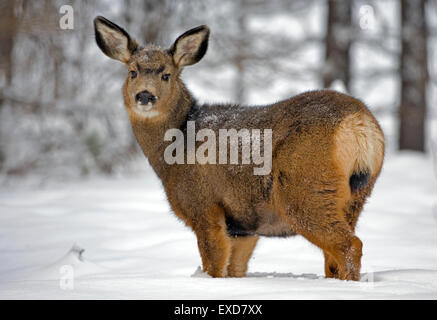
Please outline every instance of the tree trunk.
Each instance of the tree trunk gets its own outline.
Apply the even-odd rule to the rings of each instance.
[[[0,6],[0,75],[3,74],[5,81],[4,85],[0,85],[0,112],[4,103],[4,88],[9,86],[12,84],[13,70],[13,54],[14,38],[17,32],[18,20],[14,12],[15,6],[15,1],[11,0],[5,0]],[[3,146],[2,138],[0,135],[0,170],[2,170],[6,157]]]
[[[5,73],[6,85],[10,85],[12,81],[12,71],[13,63],[12,59],[14,39],[17,30],[17,18],[14,12],[15,4],[14,0],[6,0],[3,5],[0,6],[0,71]]]
[[[344,84],[346,89],[349,91],[350,69],[350,61],[349,54],[352,34],[351,11],[352,1],[346,1],[328,0],[328,6],[327,29],[325,40],[326,51],[325,58],[325,66],[323,72],[323,83],[325,88],[329,88],[336,79],[341,80]]]
[[[402,28],[401,32],[402,36],[402,49],[400,65],[401,87],[401,100],[399,112],[400,116],[399,149],[409,149],[423,152],[425,148],[425,134],[424,130],[426,110],[426,89],[428,77],[427,66],[427,35],[425,15],[425,4],[426,0],[402,0],[401,5]]]
[[[247,31],[246,29],[245,18],[243,14],[243,4],[240,0],[237,21],[238,30],[239,34],[239,38],[237,41],[237,51],[234,58],[234,64],[237,70],[235,79],[234,94],[234,99],[236,103],[241,104],[245,102],[245,70],[246,40]]]

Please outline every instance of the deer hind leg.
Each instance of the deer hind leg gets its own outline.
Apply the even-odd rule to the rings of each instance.
[[[365,199],[368,195],[368,192],[361,191],[353,194],[350,200],[346,202],[344,207],[343,212],[346,222],[349,226],[351,234],[354,232],[356,225],[357,221],[362,210],[364,205]],[[336,259],[334,257],[328,250],[324,250],[325,266],[325,276],[328,278],[340,278],[339,271],[339,266]],[[356,246],[360,246],[359,242],[357,241]]]
[[[323,250],[325,257],[325,269],[326,277],[331,277],[338,278],[342,280],[353,280],[358,281],[360,276],[362,249],[362,243],[359,238],[354,235],[353,228],[345,221],[343,210],[334,210],[330,211],[322,208],[311,212],[303,212],[293,217],[295,229],[295,231]],[[322,207],[326,208],[327,204]]]
[[[343,226],[336,225],[327,229],[318,229],[310,233],[303,232],[302,235],[323,250],[325,254],[325,273],[327,278],[331,277],[343,280],[353,280],[358,281],[360,277],[361,260],[362,252],[362,243],[360,239],[354,235],[352,231],[346,231],[347,223],[338,223]]]
[[[335,246],[333,251],[335,255],[334,256],[337,260],[339,267],[339,279],[344,280],[350,280],[359,281],[360,279],[361,260],[362,254],[362,242],[358,237],[354,236],[350,236],[345,242],[339,245]]]
[[[231,237],[231,255],[229,264],[227,269],[229,277],[244,277],[246,274],[249,260],[252,255],[254,249],[259,238],[258,236],[244,236],[240,237]]]
[[[358,281],[360,277],[361,260],[362,252],[362,241],[351,232],[344,232],[344,228],[334,228],[320,237],[313,237],[312,241],[322,249],[325,253],[325,269],[326,277],[331,277],[343,280],[353,280]]]
[[[231,239],[227,233],[223,210],[220,207],[216,206],[207,211],[205,215],[202,216],[202,220],[194,228],[197,239],[198,246],[202,261],[203,271],[214,277],[227,277],[227,269],[231,254]]]
[[[338,264],[336,260],[332,257],[330,253],[326,251],[324,251],[325,265],[325,274],[326,278],[339,278],[339,273],[338,275],[339,269]]]

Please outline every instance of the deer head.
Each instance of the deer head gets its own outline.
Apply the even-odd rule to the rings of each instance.
[[[127,74],[123,89],[125,105],[131,117],[139,117],[153,121],[160,119],[165,119],[173,112],[177,112],[175,104],[179,97],[183,85],[180,79],[181,72],[184,67],[198,62],[206,54],[210,29],[206,26],[200,26],[192,29],[179,36],[170,48],[165,50],[151,44],[141,46],[122,28],[103,17],[95,17],[94,24],[96,41],[101,50],[109,57],[125,64],[127,70]]]

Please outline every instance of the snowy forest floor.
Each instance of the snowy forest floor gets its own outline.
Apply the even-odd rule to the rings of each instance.
[[[248,277],[240,279],[214,279],[206,277],[196,270],[200,264],[195,237],[170,211],[158,179],[149,170],[134,178],[97,178],[36,188],[24,187],[0,188],[0,299],[308,299],[312,298],[323,299],[437,299],[437,181],[431,157],[412,153],[392,154],[387,156],[383,172],[359,220],[357,234],[363,240],[362,282],[348,282],[323,278],[323,259],[321,251],[299,236],[285,239],[261,239],[250,262]],[[64,265],[73,265],[74,282],[66,282]],[[67,253],[74,243],[86,250],[80,260],[75,252]]]

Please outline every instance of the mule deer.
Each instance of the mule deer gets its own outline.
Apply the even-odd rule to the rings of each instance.
[[[260,235],[285,237],[299,234],[323,250],[325,261],[325,276],[348,280],[359,280],[363,244],[354,232],[358,218],[380,172],[384,155],[384,136],[379,124],[361,101],[347,95],[329,90],[306,92],[286,100],[265,106],[249,107],[229,104],[199,105],[179,77],[183,68],[198,62],[206,54],[210,30],[207,26],[196,27],[179,36],[169,49],[164,50],[154,45],[141,46],[122,28],[102,17],[95,17],[94,24],[97,44],[106,55],[124,63],[127,69],[127,76],[123,88],[124,101],[136,138],[154,170],[161,180],[172,209],[196,234],[204,271],[213,277],[244,277],[248,263]],[[253,175],[253,165],[209,164],[169,164],[162,158],[168,143],[164,138],[167,129],[177,128],[186,134],[187,121],[194,121],[197,129],[209,128],[216,132],[223,128],[268,128],[272,130],[272,169],[268,175]]]

